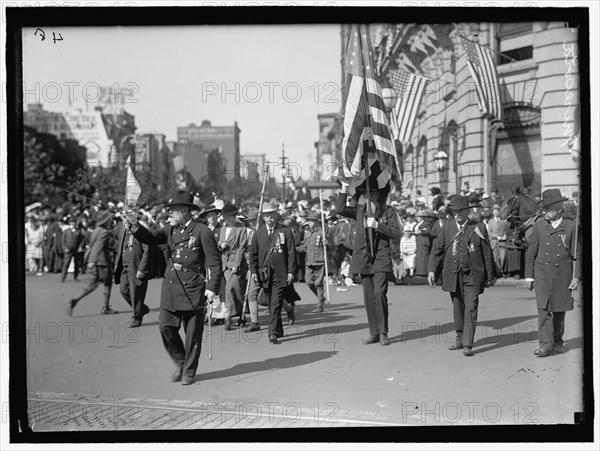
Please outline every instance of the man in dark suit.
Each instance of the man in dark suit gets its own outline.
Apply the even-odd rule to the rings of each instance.
[[[549,189],[542,193],[541,207],[545,218],[534,223],[525,258],[525,277],[530,291],[535,287],[538,312],[539,349],[534,350],[534,355],[541,357],[564,353],[563,340],[565,317],[566,312],[574,309],[572,290],[578,290],[581,278],[581,258],[576,257],[582,254],[576,239],[576,223],[563,215],[564,202],[569,199],[562,197],[560,189]],[[575,259],[575,268],[572,267]]]
[[[191,211],[199,208],[193,201],[195,196],[184,191],[178,191],[167,205],[169,209],[169,225],[155,231],[151,232],[138,223],[138,215],[132,211],[127,212],[126,217],[132,222],[131,230],[135,238],[142,243],[152,245],[169,244],[170,256],[162,285],[159,327],[165,349],[176,365],[176,369],[171,378],[172,383],[181,381],[183,385],[192,385],[197,369],[201,350],[204,325],[204,310],[206,302],[212,303],[221,283],[221,257],[212,230],[192,218]],[[179,332],[182,322],[185,333],[185,345],[181,340]]]
[[[278,344],[279,340],[283,335],[283,329],[281,315],[284,293],[285,288],[293,283],[296,265],[295,243],[290,229],[277,223],[280,218],[276,204],[271,204],[263,207],[262,216],[266,225],[259,228],[253,235],[249,254],[251,276],[253,283],[260,284],[264,288],[270,312],[269,333],[269,341],[274,344]]]
[[[337,202],[336,208],[337,214],[356,220],[356,232],[349,273],[360,274],[363,290],[364,300],[369,326],[370,337],[362,342],[366,344],[379,343],[384,346],[390,344],[388,337],[388,302],[387,298],[388,280],[388,273],[392,273],[391,240],[400,240],[401,234],[397,215],[394,208],[385,204],[390,189],[389,184],[382,190],[370,190],[370,198],[365,201],[371,203],[371,214],[369,218],[367,204],[352,207],[346,205],[349,183],[340,179],[342,187]],[[374,250],[372,258],[369,251],[367,234],[370,228],[373,232]]]
[[[71,260],[74,260],[74,280],[77,281],[79,273],[79,260],[76,255],[84,239],[83,233],[77,228],[77,218],[71,216],[68,221],[70,227],[63,231],[61,241],[61,247],[63,255],[63,260],[61,282],[65,282],[66,276]]]
[[[61,246],[62,230],[59,222],[58,222],[55,214],[49,214],[49,223],[45,231],[44,243],[46,252],[45,259],[45,263],[49,273],[60,272],[60,264],[62,251],[61,250]]]
[[[149,312],[149,308],[144,303],[146,295],[149,276],[152,272],[152,262],[150,258],[155,247],[140,243],[133,235],[131,231],[131,222],[124,216],[122,221],[118,227],[117,255],[115,260],[114,275],[115,284],[119,285],[119,291],[127,303],[132,307],[133,311],[132,321],[129,327],[141,327],[143,316]]]
[[[464,356],[473,356],[473,346],[478,310],[479,295],[483,293],[485,287],[492,285],[494,277],[493,260],[488,234],[484,224],[471,222],[468,218],[470,214],[469,197],[457,195],[453,200],[453,207],[455,219],[446,223],[438,235],[436,245],[431,251],[428,264],[429,268],[428,283],[433,287],[440,272],[442,277],[442,290],[450,292],[453,305],[454,320],[456,331],[456,342],[448,347],[451,350],[463,349]]]
[[[88,287],[78,296],[69,300],[67,307],[67,315],[72,316],[73,310],[76,304],[83,298],[95,290],[101,283],[104,284],[104,304],[100,314],[114,314],[118,312],[110,308],[109,304],[112,286],[112,270],[113,266],[112,251],[110,244],[110,231],[112,228],[113,216],[108,210],[101,210],[96,219],[96,227],[93,232],[90,239],[90,251],[88,259],[88,269],[92,275],[92,279]]]

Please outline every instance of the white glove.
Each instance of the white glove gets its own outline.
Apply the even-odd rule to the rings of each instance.
[[[378,227],[378,223],[376,219],[372,217],[368,217],[370,218],[367,218],[367,227],[375,229],[379,228]]]
[[[214,302],[215,295],[212,291],[207,289],[206,291],[205,289],[205,296],[208,303],[211,304]]]

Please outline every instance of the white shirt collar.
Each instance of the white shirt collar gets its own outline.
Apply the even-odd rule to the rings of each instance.
[[[555,228],[557,228],[561,223],[563,219],[562,215],[559,219],[550,222],[552,227]]]

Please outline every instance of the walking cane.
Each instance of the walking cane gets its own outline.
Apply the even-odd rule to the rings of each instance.
[[[212,319],[212,303],[209,303],[208,306],[209,317],[208,324],[208,331],[209,351],[209,360],[212,360],[212,325],[211,327]]]
[[[324,277],[326,288],[326,298],[330,311],[331,309],[330,299],[329,292],[329,283],[328,262],[326,240],[325,226],[323,205],[322,190],[319,188],[319,192],[320,204],[322,229],[323,239],[325,270],[325,277]]]

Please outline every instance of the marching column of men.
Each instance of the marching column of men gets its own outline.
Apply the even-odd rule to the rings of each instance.
[[[169,257],[161,288],[159,327],[164,346],[176,367],[170,380],[187,385],[193,383],[198,367],[207,306],[225,291],[227,308],[227,328],[231,329],[231,317],[239,314],[238,326],[245,325],[245,300],[248,301],[251,323],[243,332],[259,331],[257,298],[260,292],[264,293],[269,312],[268,338],[270,343],[279,344],[284,334],[281,316],[287,294],[293,292],[297,251],[306,252],[306,283],[317,299],[316,312],[323,312],[327,239],[323,240],[320,214],[310,214],[302,243],[298,247],[290,228],[281,223],[277,204],[268,204],[245,219],[246,226],[240,226],[237,207],[227,204],[222,210],[227,225],[216,231],[198,221],[192,213],[200,210],[190,193],[180,191],[168,202],[169,222],[159,229],[150,230],[140,223],[138,214],[132,210],[126,212],[118,228],[116,256],[113,262],[110,243],[113,214],[104,210],[99,211],[91,238],[88,265],[92,278],[88,287],[79,295],[68,302],[67,313],[71,316],[77,303],[104,283],[104,303],[101,314],[115,314],[109,304],[113,275],[123,297],[133,310],[132,327],[139,327],[149,310],[144,302],[151,271],[150,246],[166,245]],[[495,207],[493,215],[484,215],[484,222],[474,221],[468,196],[456,195],[453,200],[454,219],[439,222],[432,232],[435,238],[427,259],[428,283],[433,287],[441,276],[443,291],[450,293],[456,336],[450,350],[462,349],[465,356],[472,356],[478,314],[479,296],[495,282],[499,255],[493,251],[506,233]],[[565,352],[563,340],[565,312],[573,309],[572,291],[580,287],[581,263],[575,256],[579,254],[575,222],[562,216],[565,199],[557,188],[545,191],[539,204],[543,217],[534,224],[526,257],[526,283],[536,291],[539,326],[539,347],[533,355],[544,357]],[[391,272],[390,240],[400,238],[400,224],[393,208],[386,205],[387,192],[374,191],[368,200],[371,204],[371,216],[367,214],[367,205],[347,206],[348,183],[343,183],[337,204],[338,214],[358,220],[350,271],[361,275],[370,336],[363,343],[389,345],[388,328],[387,273]],[[70,255],[78,249],[82,238],[72,225],[61,237],[63,250]],[[369,249],[368,230],[374,232],[373,253]],[[70,258],[64,260],[62,275],[64,281]],[[255,231],[252,226],[260,215],[264,221]],[[182,324],[185,332],[185,342],[178,333]]]

